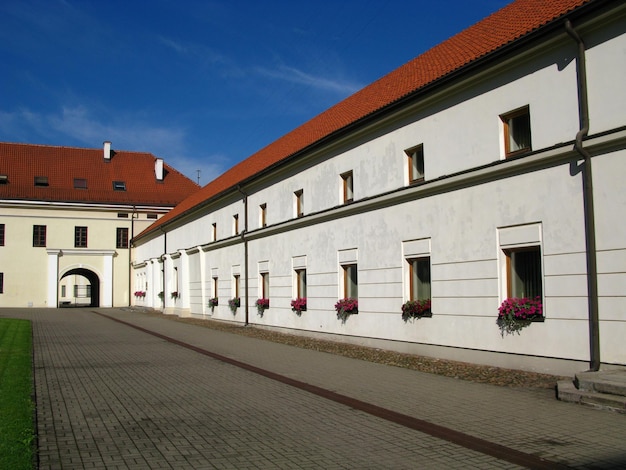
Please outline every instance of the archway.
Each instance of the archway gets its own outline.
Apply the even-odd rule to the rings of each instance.
[[[76,268],[70,270],[63,274],[61,280],[69,276],[81,276],[87,279],[89,284],[83,285],[74,284],[73,299],[81,298],[88,301],[88,307],[99,307],[100,303],[100,281],[98,275],[92,271],[84,268]],[[74,301],[73,305],[78,305],[78,302]],[[59,305],[63,305],[62,301]]]

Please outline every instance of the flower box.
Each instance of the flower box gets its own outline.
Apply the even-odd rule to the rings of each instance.
[[[402,319],[406,322],[411,319],[418,319],[424,317],[432,317],[431,304],[431,299],[424,299],[420,300],[410,301],[405,302],[402,306]]]
[[[269,303],[270,303],[269,299],[265,298],[261,298],[257,299],[255,304],[257,308],[258,314],[262,316],[265,310],[269,308]]]
[[[345,323],[348,317],[353,314],[358,314],[358,300],[354,298],[345,298],[339,300],[335,305],[335,309],[337,313],[337,318],[341,320],[343,324]]]
[[[499,308],[497,323],[501,331],[501,335],[519,333],[522,329],[528,326],[533,322],[540,322],[544,321],[542,301],[540,296],[533,299],[527,298],[509,298],[505,300]]]
[[[229,299],[228,304],[229,304],[229,308],[233,314],[235,314],[238,307],[239,309],[240,305],[240,298],[238,297],[234,297],[236,298]]]
[[[307,310],[307,298],[297,298],[291,301],[291,307],[294,312],[296,312],[297,315],[301,315],[302,312]]]

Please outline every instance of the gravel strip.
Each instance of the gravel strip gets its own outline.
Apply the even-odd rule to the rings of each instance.
[[[173,315],[167,315],[155,310],[133,308],[131,311],[147,315],[159,316],[172,321],[177,321],[235,334],[343,356],[387,365],[400,367],[480,383],[486,383],[499,386],[550,389],[554,389],[558,381],[571,379],[566,377],[509,369],[481,365],[408,354],[333,341],[317,339],[260,328],[233,323],[206,319],[184,318]]]

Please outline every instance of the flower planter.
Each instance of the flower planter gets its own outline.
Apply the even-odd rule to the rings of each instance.
[[[294,312],[299,316],[303,313],[302,312],[307,310],[307,299],[305,298],[297,298],[291,301],[291,307]]]
[[[358,314],[358,300],[354,298],[345,298],[339,300],[335,305],[335,309],[337,313],[337,318],[341,320],[344,324],[350,315]]]
[[[544,322],[542,302],[540,296],[534,299],[524,298],[510,298],[505,300],[499,308],[497,323],[501,331],[501,335],[508,334],[520,333],[520,331],[534,322]]]

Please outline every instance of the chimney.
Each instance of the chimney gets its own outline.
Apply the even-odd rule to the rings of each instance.
[[[164,172],[163,165],[164,162],[162,158],[157,158],[155,162],[155,172],[156,180],[158,181],[162,181],[164,176]]]
[[[110,161],[111,157],[111,143],[110,141],[106,141],[103,143],[104,147],[103,152],[104,150],[104,158],[105,162],[106,162]]]

